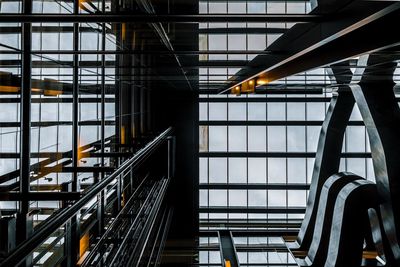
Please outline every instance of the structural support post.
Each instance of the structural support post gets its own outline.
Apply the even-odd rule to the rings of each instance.
[[[20,191],[22,195],[30,193],[30,148],[31,144],[30,140],[31,118],[31,69],[32,65],[31,58],[32,27],[31,23],[22,23],[22,36],[21,41],[22,53],[21,87],[20,124],[20,174],[19,181]],[[33,222],[32,218],[29,214],[29,200],[26,198],[22,198],[25,199],[19,202],[19,210],[17,216],[17,242],[20,243],[24,242],[33,233]],[[32,13],[32,0],[26,0],[22,2],[23,6],[23,14],[28,15]],[[32,257],[28,257],[23,265],[29,266],[32,260]]]
[[[79,159],[79,133],[78,129],[79,117],[79,53],[78,55],[79,47],[79,23],[73,23],[73,49],[74,53],[73,58],[73,81],[72,90],[73,102],[72,111],[73,115],[72,136],[72,159],[73,171],[71,179],[71,192],[79,192],[78,174],[77,170]],[[66,262],[63,264],[69,267],[75,266],[79,257],[79,241],[80,235],[79,230],[80,226],[78,216],[80,215],[75,215],[65,224],[66,238],[65,246]],[[74,13],[75,15],[79,14],[79,0],[74,0]]]
[[[73,86],[72,90],[73,100],[73,125],[72,134],[73,140],[72,145],[73,145],[72,149],[73,153],[73,165],[74,169],[72,177],[72,191],[76,191],[78,188],[77,174],[77,170],[79,158],[79,138],[78,134],[79,134],[78,130],[79,116],[79,54],[77,53],[79,50],[79,23],[74,23],[73,28],[73,49],[74,53],[73,58]],[[79,13],[79,0],[74,0],[74,15]]]
[[[106,95],[105,88],[105,52],[101,56],[101,115],[101,154],[102,152],[101,161],[101,167],[104,167],[105,163],[105,159],[104,155],[105,151],[105,93]],[[99,235],[103,234],[104,228],[104,208],[105,204],[104,193],[103,189],[98,195],[97,215],[98,231]],[[104,52],[106,48],[106,27],[105,23],[102,23],[101,47],[101,51]],[[105,0],[102,0],[102,12],[105,13]],[[104,172],[100,172],[100,179],[104,179]]]
[[[373,85],[369,84],[351,86],[362,116],[366,126],[371,145],[371,152],[379,195],[382,201],[380,208],[381,215],[385,222],[383,223],[384,231],[383,235],[388,239],[392,255],[388,256],[400,264],[400,249],[399,245],[400,235],[400,203],[399,192],[400,184],[399,179],[400,173],[400,169],[398,161],[400,157],[400,111],[393,92],[393,84],[388,84],[381,83]]]
[[[354,99],[349,89],[344,86],[346,88],[341,88],[335,94],[332,99],[322,127],[319,139],[315,162],[314,166],[305,216],[295,244],[288,243],[288,247],[295,249],[308,250],[312,240],[320,196],[322,188],[326,180],[332,175],[338,172],[340,163],[342,144],[345,130],[354,106]]]
[[[378,186],[378,192],[380,199],[380,212],[381,216],[384,221],[382,230],[383,242],[386,246],[385,251],[385,256],[388,263],[394,266],[400,265],[400,230],[400,180],[398,179],[400,175],[400,166],[398,163],[400,156],[400,110],[394,92],[394,86],[393,75],[397,66],[397,62],[389,50],[388,54],[383,53],[366,55],[359,58],[359,66],[356,70],[358,77],[358,84],[352,85],[351,89],[365,125],[369,137],[376,182]]]

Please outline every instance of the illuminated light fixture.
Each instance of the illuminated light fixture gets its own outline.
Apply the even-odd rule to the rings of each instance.
[[[258,78],[256,82],[258,86],[259,85],[264,85],[268,84],[268,79],[264,78]]]
[[[44,96],[57,96],[63,93],[61,90],[57,90],[47,89],[49,90],[44,90],[43,92]]]
[[[3,93],[18,93],[20,91],[20,87],[5,85],[0,85],[0,92]]]
[[[236,95],[240,95],[241,91],[241,87],[239,86],[235,86],[237,87],[233,87],[231,90],[231,93]]]
[[[31,91],[34,92],[40,92],[38,93],[42,92],[42,89],[36,88],[31,88]]]
[[[255,80],[250,80],[246,82],[241,85],[241,92],[244,93],[253,93],[255,92],[255,88],[256,84]]]

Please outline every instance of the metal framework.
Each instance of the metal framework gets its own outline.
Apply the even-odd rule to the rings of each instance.
[[[399,248],[398,169],[398,77],[399,35],[382,30],[396,25],[400,10],[400,4],[384,1],[305,1],[201,0],[169,1],[136,0],[62,1],[0,0],[0,185],[0,266],[60,265],[65,266],[143,266],[231,266],[343,266],[344,262],[373,261],[368,255],[382,256],[388,266],[398,266]],[[348,240],[345,231],[358,231],[351,219],[373,223],[372,231],[357,232],[351,242],[355,252],[339,240]],[[339,195],[341,199],[357,199],[339,209],[334,204]],[[378,204],[373,197],[360,202],[368,193],[384,201]],[[368,254],[359,246],[363,238],[367,240]],[[323,241],[320,234],[326,231],[335,232]],[[345,216],[352,208],[360,212]]]

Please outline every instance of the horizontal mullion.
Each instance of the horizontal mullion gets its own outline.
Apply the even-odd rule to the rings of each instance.
[[[199,121],[199,125],[202,126],[321,126],[323,123],[323,121]],[[347,125],[352,126],[362,126],[364,125],[363,121],[349,121]]]
[[[203,28],[199,29],[199,34],[282,34],[284,33],[288,30],[284,28],[257,28],[253,27],[235,28],[228,27],[230,28]]]
[[[81,158],[95,158],[104,157],[108,158],[109,157],[128,157],[132,156],[132,153],[126,152],[107,152],[103,153],[99,152],[81,152]],[[31,154],[31,158],[51,158],[49,159],[59,160],[64,158],[71,157],[71,152],[32,152]],[[0,152],[0,159],[19,159],[20,157],[20,153],[15,152]]]
[[[240,157],[267,158],[315,158],[316,153],[310,152],[199,152],[199,157],[224,157],[229,158]],[[357,152],[348,152],[340,154],[342,158],[370,158],[372,153]]]
[[[161,14],[107,14],[51,14],[47,13],[41,14],[29,14],[31,15],[3,13],[0,17],[0,22],[10,23],[13,22],[33,22],[31,23],[40,22],[44,23],[55,22],[61,22],[65,23],[72,22],[91,22],[95,23],[120,22],[130,22],[147,23],[168,22],[192,23],[207,22],[317,22],[322,20],[322,16],[310,14],[187,14],[181,15],[171,14],[167,15]]]
[[[30,102],[36,104],[41,103],[71,103],[73,102],[73,98],[59,98],[54,97],[50,98],[32,98]],[[79,98],[79,103],[101,103],[101,98]],[[0,103],[20,103],[21,101],[22,100],[18,97],[14,97],[16,98],[0,98]],[[105,103],[115,103],[115,98],[105,98]]]
[[[248,102],[301,102],[330,102],[331,98],[329,97],[234,97],[216,98],[210,97],[212,98],[204,98],[200,97],[198,101],[200,102],[198,103],[220,103],[241,102],[245,103]]]
[[[210,190],[217,189],[224,189],[253,190],[307,190],[311,187],[310,186],[309,184],[257,184],[235,183],[217,183],[213,184],[213,183],[206,184],[200,183],[199,185],[199,189],[212,189]]]
[[[67,125],[71,125],[74,123],[71,121],[51,121],[47,122],[33,122],[31,123],[31,127],[47,127],[58,126]],[[100,120],[98,121],[82,121],[78,122],[79,127],[80,126],[98,126],[102,125]],[[7,128],[5,127],[10,127],[14,128],[16,127],[20,127],[20,122],[0,122],[0,127]],[[105,125],[115,125],[115,121],[105,121]]]
[[[299,230],[289,229],[270,229],[266,230],[246,229],[242,229],[238,230],[232,229],[232,235],[235,237],[279,237],[289,235],[297,236]],[[199,232],[199,236],[204,237],[216,237],[219,233],[215,230],[200,230]]]
[[[290,207],[286,208],[276,207],[245,207],[247,206],[239,207],[234,206],[226,207],[216,207],[210,206],[208,207],[199,207],[199,212],[202,213],[253,213],[276,214],[281,214],[279,213],[288,214],[301,214],[305,213],[305,207]]]
[[[322,86],[321,88],[315,89],[276,89],[278,88],[264,89],[262,90],[256,89],[256,94],[263,95],[306,95],[304,94],[310,95],[314,94],[315,95],[322,95],[323,91]],[[221,90],[221,87],[227,88],[227,84],[225,83],[221,83],[219,84],[212,84],[206,85],[208,84],[201,85],[200,89],[198,90],[199,94],[221,94],[222,92],[226,93],[230,90],[225,89]],[[209,89],[204,89],[207,88]]]

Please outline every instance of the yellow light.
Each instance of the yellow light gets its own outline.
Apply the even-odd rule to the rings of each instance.
[[[83,151],[87,150],[81,145],[85,143],[85,141],[80,138],[78,138],[78,149],[77,154],[78,158],[78,162],[80,162],[80,160],[88,156],[88,154]]]
[[[45,96],[57,96],[63,93],[61,90],[53,90],[49,89],[51,90],[44,90],[44,92],[43,92]]]
[[[82,9],[83,5],[83,3],[86,1],[82,0],[78,0],[78,4],[80,9]]]
[[[235,87],[231,89],[231,93],[236,95],[240,95],[241,89],[241,87],[239,86],[235,86]]]
[[[123,125],[121,128],[121,144],[125,144],[125,128]]]
[[[4,85],[0,85],[0,92],[3,93],[18,93],[20,91],[20,87],[12,86]]]
[[[268,80],[265,78],[258,78],[257,81],[257,85],[264,85],[268,83]]]
[[[255,91],[255,80],[250,80],[241,84],[241,92],[244,93],[251,94],[249,93],[254,93]]]
[[[126,23],[122,23],[121,28],[121,32],[122,40],[125,41],[126,37]]]
[[[81,237],[80,241],[80,245],[79,250],[80,257],[84,256],[83,255],[89,247],[89,232],[87,232]]]

